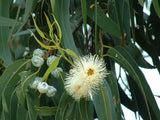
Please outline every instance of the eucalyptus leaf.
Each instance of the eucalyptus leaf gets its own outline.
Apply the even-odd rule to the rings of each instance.
[[[82,118],[82,119],[89,120],[93,120],[93,116],[92,118],[91,113],[89,107],[89,101],[88,101],[85,99],[81,99],[79,103],[79,107]]]
[[[115,75],[114,76],[113,72],[109,72],[109,73],[106,78],[106,82],[107,80],[109,87],[110,85],[111,92],[113,96],[113,103],[115,108],[117,119],[117,120],[121,120],[122,119],[121,115],[122,117],[122,113],[121,102],[119,93],[118,82]]]
[[[46,78],[47,80],[47,78],[49,75],[53,70],[54,69],[57,67],[60,59],[58,56],[56,59],[55,57],[55,59],[49,67],[45,73],[42,80],[43,82]]]
[[[152,69],[156,67],[153,66],[145,60],[142,54],[138,48],[134,45],[133,44],[129,44],[129,45],[125,47],[126,49],[134,59],[139,66],[141,67],[148,68]]]
[[[134,80],[138,86],[142,93],[145,101],[146,107],[147,105],[148,114],[150,114],[150,111],[154,111],[155,115],[157,119],[160,119],[160,114],[158,113],[160,113],[156,102],[152,92],[142,72],[138,67],[138,66],[135,61],[132,57],[124,48],[120,47],[115,47],[117,48],[110,48],[107,53],[106,55],[113,59],[114,60],[118,63],[124,68],[126,69],[126,70]]]
[[[38,115],[41,116],[52,116],[56,114],[58,108],[56,107],[51,107],[45,106],[41,107],[35,106],[34,108]]]
[[[51,0],[52,10],[55,16],[55,18],[60,25],[62,32],[62,43],[64,46],[64,47],[72,50],[79,56],[80,54],[77,49],[75,45],[75,44],[72,34],[70,23],[69,19],[70,15],[69,14],[69,10],[70,0],[63,0],[55,1]]]
[[[8,39],[10,32],[10,30],[8,26],[0,26],[0,37],[1,35],[0,40],[0,58],[5,61],[4,62],[5,66],[7,66],[11,64],[12,63],[11,58],[10,49],[8,47]],[[1,0],[0,3],[0,16],[2,16],[9,19],[9,10],[11,1],[9,0]]]
[[[18,104],[17,112],[16,116],[16,120],[23,120],[21,119],[26,120],[27,120],[28,115],[28,111],[20,104]]]
[[[26,94],[26,98],[28,110],[30,120],[37,120],[37,115],[38,115],[35,109],[34,108],[35,104],[37,106],[39,106],[39,99],[37,95],[33,92],[34,93],[30,92],[29,92]]]
[[[15,24],[22,24],[20,22],[16,22],[16,20],[8,18],[1,16],[0,17],[0,26],[13,26]]]
[[[121,35],[120,30],[117,24],[104,14],[103,10],[100,8],[101,7],[97,5],[97,14],[98,12],[97,17],[97,23],[99,27],[100,27],[110,34],[118,38],[120,38]],[[88,10],[87,14],[91,19],[95,20],[94,9],[96,8],[89,8],[88,6],[87,12]]]
[[[110,87],[109,87],[107,82],[105,81],[102,87],[101,85],[100,88],[99,94],[94,95],[93,97],[93,101],[97,115],[99,120],[117,120],[117,115],[116,115],[114,103],[113,98]]]
[[[22,82],[20,86],[17,87],[17,92],[16,90],[17,96],[18,98],[20,103],[25,107],[27,107],[26,104],[27,104],[26,101],[26,97],[28,90],[28,86],[32,84],[35,79],[36,75],[35,77],[36,73],[32,73],[31,71],[24,71],[20,73],[21,78],[21,82]]]
[[[67,109],[70,110],[68,109],[70,101],[72,100],[71,96],[70,96],[65,92],[64,92],[61,98],[59,103],[57,112],[56,113],[55,120],[64,120],[66,111]]]
[[[159,18],[160,16],[160,8],[159,1],[157,0],[152,0],[154,7],[158,16]]]
[[[1,112],[3,108],[6,111],[9,111],[10,107],[9,104],[11,104],[12,98],[12,96],[8,96],[9,94],[14,95],[15,90],[15,86],[18,82],[20,79],[19,75],[18,74],[25,69],[25,67],[28,62],[29,61],[23,60],[19,60],[15,62],[8,67],[4,72],[0,78],[0,102],[2,102],[3,100],[4,104],[3,107],[0,108],[0,110]],[[8,95],[8,93],[6,94],[5,95],[7,88],[8,90],[8,86],[10,86],[12,89]],[[9,100],[10,101],[8,105],[6,100]],[[7,98],[5,97],[11,97],[9,98],[5,99]]]

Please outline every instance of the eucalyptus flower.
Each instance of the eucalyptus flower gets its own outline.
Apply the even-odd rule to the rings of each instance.
[[[106,66],[104,61],[101,57],[101,60],[98,56],[94,55],[87,55],[80,58],[80,61],[76,60],[75,62],[75,66],[72,66],[74,67],[70,69],[69,73],[66,78],[65,81],[65,88],[68,93],[74,98],[77,100],[80,100],[80,98],[87,98],[90,96],[89,93],[95,94],[99,89],[99,85],[103,84],[104,80],[107,75],[108,74],[105,66]]]

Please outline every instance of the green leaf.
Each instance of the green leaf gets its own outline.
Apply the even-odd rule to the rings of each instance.
[[[101,85],[100,88],[99,94],[94,95],[93,97],[93,101],[97,115],[99,120],[117,120],[117,118],[114,105],[113,101],[113,97],[109,86],[108,87],[108,83],[105,81],[102,87]]]
[[[38,95],[37,95],[33,92],[34,93],[29,92],[26,94],[26,98],[28,110],[30,120],[37,120],[37,113],[35,109],[34,108],[35,104],[37,107],[39,104],[39,100]]]
[[[124,30],[123,24],[122,20],[123,22],[122,17],[123,14],[121,14],[120,5],[125,3],[124,2],[123,0],[122,4],[119,0],[114,0],[115,4],[116,13],[118,21],[121,34],[121,38],[122,36],[121,41],[121,45],[124,46],[124,38],[125,40],[124,35]]]
[[[158,16],[159,18],[160,16],[160,8],[158,0],[152,0],[155,10]]]
[[[38,115],[41,116],[52,116],[56,114],[58,108],[56,107],[51,107],[45,106],[41,107],[35,106],[34,108]]]
[[[138,0],[141,6],[143,6],[144,2],[144,0]]]
[[[7,66],[12,63],[11,58],[10,49],[8,47],[8,39],[10,32],[9,27],[1,26],[0,27],[0,37],[1,35],[0,40],[0,58],[4,60],[5,67],[6,66]],[[9,10],[11,1],[9,0],[1,0],[0,3],[0,16],[4,16],[3,17],[9,18]]]
[[[121,36],[121,35],[118,25],[113,21],[111,20],[113,19],[111,19],[105,15],[102,9],[97,5],[97,14],[98,12],[97,17],[97,23],[99,27],[100,27],[107,32],[112,35],[118,38],[122,37]],[[88,7],[87,11],[88,15],[91,19],[95,20],[95,16],[94,11],[95,8],[90,8]]]
[[[113,59],[114,60],[124,68],[134,80],[138,86],[142,93],[144,98],[147,109],[148,114],[150,114],[150,111],[154,111],[155,115],[158,118],[156,119],[160,119],[160,112],[157,106],[157,104],[155,100],[151,90],[142,72],[138,67],[138,66],[135,61],[125,49],[121,47],[117,47],[115,48],[110,48],[107,53],[106,55]]]
[[[47,23],[49,28],[49,34],[52,39],[53,39],[53,25],[55,24],[51,24],[51,23],[47,15],[46,14],[45,12],[44,14],[46,18]]]
[[[37,0],[27,0],[25,4],[25,11],[22,18],[22,24],[21,24],[16,32],[19,32],[26,23],[28,20],[28,19],[30,16],[33,10],[34,10],[37,3]]]
[[[93,96],[93,102],[97,116],[99,120],[104,120],[103,114],[102,105],[100,101],[100,96],[101,95],[97,94]]]
[[[106,81],[103,88],[103,86],[100,86],[100,100],[102,105],[103,115],[104,119],[107,120],[117,120],[116,117],[117,119],[116,115],[113,101],[113,97],[111,93],[110,87],[108,85]]]
[[[146,113],[147,109],[143,95],[141,91],[138,87],[134,80],[133,79],[133,78],[128,75],[127,74],[128,85],[129,83],[130,90],[132,97],[133,104],[138,111],[139,115],[141,115],[142,119],[146,120],[149,119],[150,119],[148,114],[147,111]],[[151,118],[152,120],[156,120],[156,118],[153,112],[154,111],[150,111]]]
[[[88,105],[89,102],[87,100],[83,99],[81,99],[79,103],[79,107],[82,119],[83,120],[93,120],[93,116],[92,118],[90,111],[89,110],[89,103]]]
[[[122,117],[122,113],[121,104],[119,92],[118,87],[117,81],[118,82],[114,74],[112,73],[114,72],[109,72],[108,76],[107,76],[106,80],[108,83],[108,84],[110,87],[113,97],[113,101],[117,116],[116,114],[117,118],[117,120],[121,120],[122,119],[121,115]]]
[[[18,104],[17,112],[16,116],[16,120],[27,120],[28,115],[28,111],[20,104]]]
[[[42,80],[43,81],[48,78],[49,75],[53,70],[54,69],[58,66],[60,58],[61,57],[59,57],[55,58],[55,59],[49,67],[45,73]]]
[[[72,34],[70,23],[70,17],[69,10],[70,0],[63,0],[55,1],[51,0],[51,4],[53,13],[55,17],[55,18],[60,25],[62,32],[62,41],[63,39],[62,43],[66,49],[67,48],[73,50],[78,56],[80,55],[76,47]]]
[[[146,68],[156,68],[150,64],[145,60],[140,51],[135,45],[131,44],[127,45],[125,48],[130,54],[134,59],[139,66]]]
[[[29,62],[25,60],[18,60],[16,61],[7,68],[4,72],[0,78],[0,96],[2,96],[2,94],[7,86],[8,84],[13,86],[18,82],[20,78],[18,74],[25,69],[25,65]]]
[[[125,37],[128,39],[125,39],[127,43],[129,41],[130,43],[131,39],[131,29],[130,24],[131,20],[130,15],[129,2],[128,4],[129,0],[128,2],[124,0],[124,5],[122,9],[123,9],[123,18],[122,16],[124,30],[125,31],[127,36]]]
[[[41,31],[37,25],[35,20],[33,16],[32,17],[33,21],[35,26],[38,33],[41,37],[42,38],[46,39],[44,38],[46,38],[43,32]]]
[[[15,23],[20,24],[20,22],[16,22],[16,20],[12,19],[6,17],[0,16],[0,26],[13,26]]]
[[[9,114],[12,114],[10,115],[11,117],[10,118],[11,120],[16,119],[16,112],[18,112],[14,109],[17,109],[18,105],[18,101],[17,96],[15,93],[16,92],[12,93],[11,98],[13,99],[10,100],[11,104],[10,110]]]
[[[78,108],[77,102],[74,100],[70,100],[69,107],[68,106],[67,110],[64,115],[64,120],[68,119],[69,120],[78,119],[76,120],[80,119],[81,120],[80,112]]]
[[[9,110],[11,103],[10,102],[12,95],[12,91],[14,91],[14,88],[10,87],[8,89],[7,87],[2,97],[3,108],[5,112],[11,112]]]
[[[4,96],[9,95],[7,94],[9,93],[5,94],[5,91],[9,85],[10,87],[15,87],[15,86],[20,79],[19,75],[18,74],[25,69],[25,67],[28,62],[29,61],[23,60],[18,60],[16,61],[7,68],[4,72],[0,78],[0,103],[2,100],[2,96],[3,98],[4,105],[6,102],[6,97]],[[14,94],[15,91],[14,90],[10,92],[13,92],[11,93],[9,94]],[[6,106],[8,108],[5,108],[7,112],[9,110],[10,109]],[[3,107],[1,107],[0,109],[0,113],[2,111]]]
[[[15,88],[11,87],[7,87],[9,88],[6,88],[4,94],[2,96],[3,109],[4,111],[5,119],[10,120],[12,120],[10,119],[14,117],[14,118],[16,117],[12,116],[12,113],[14,115],[16,111],[14,111],[14,114],[12,110],[13,109],[12,106],[12,99],[14,95],[15,91]],[[15,100],[14,103],[15,101],[14,105],[17,105],[17,103]],[[13,108],[16,109],[16,108],[17,107]]]
[[[57,27],[58,29],[58,33],[60,41],[62,38],[62,32],[59,24],[55,17],[53,16]]]
[[[20,103],[25,107],[26,107],[26,95],[28,90],[27,89],[28,86],[34,81],[36,76],[35,77],[36,73],[32,73],[31,71],[24,71],[20,73],[21,78],[21,82],[22,82],[20,86],[17,87],[17,92],[16,90],[17,96],[18,98]]]
[[[69,96],[65,91],[61,97],[58,107],[57,114],[56,112],[55,120],[64,120],[66,111],[70,109],[68,109],[70,101],[72,100],[71,96]]]
[[[66,49],[65,52],[70,55],[74,57],[78,60],[81,61],[74,51],[70,50],[71,49]]]
[[[54,16],[59,23],[60,21],[60,8],[59,1],[54,0],[50,0],[53,13],[54,13]]]
[[[57,47],[54,46],[48,46],[43,43],[39,40],[38,39],[31,30],[29,30],[39,45],[44,48],[50,50]],[[42,31],[41,32],[43,35],[41,37],[44,35]],[[36,27],[36,29],[37,29],[37,28]],[[40,29],[39,28],[39,30],[40,30]]]

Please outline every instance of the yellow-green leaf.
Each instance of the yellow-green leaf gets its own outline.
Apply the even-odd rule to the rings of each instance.
[[[74,57],[78,60],[81,61],[75,52],[70,49],[66,49],[65,52],[69,55],[73,56]]]
[[[34,37],[35,39],[41,47],[42,47],[49,50],[56,49],[56,46],[48,46],[44,44],[40,41],[38,39],[31,30],[29,30]]]
[[[42,31],[41,31],[37,25],[35,20],[33,16],[32,15],[33,21],[37,31],[42,38],[46,38]]]
[[[55,59],[49,67],[45,73],[42,80],[43,82],[46,78],[47,80],[47,78],[54,68],[55,70],[56,66],[57,68],[60,58],[59,57],[55,58]]]

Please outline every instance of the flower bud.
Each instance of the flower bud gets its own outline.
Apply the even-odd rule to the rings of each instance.
[[[55,78],[58,78],[59,76],[59,72],[63,72],[63,69],[60,67],[58,67],[54,69],[51,73]]]
[[[38,67],[39,67],[44,64],[44,59],[41,57],[37,56],[33,56],[32,58],[32,62],[33,66]]]
[[[52,86],[48,86],[48,90],[46,94],[48,97],[53,97],[57,91],[56,88],[55,88]]]
[[[37,87],[38,91],[41,93],[47,93],[48,89],[48,84],[45,82],[39,82],[39,83]]]
[[[35,49],[33,53],[33,56],[37,56],[42,57],[44,55],[44,51],[38,48],[39,49]]]
[[[57,57],[53,55],[47,58],[47,64],[49,67],[52,63]]]
[[[37,89],[38,84],[42,81],[42,77],[36,77],[34,81],[30,86],[31,88],[36,89]]]

